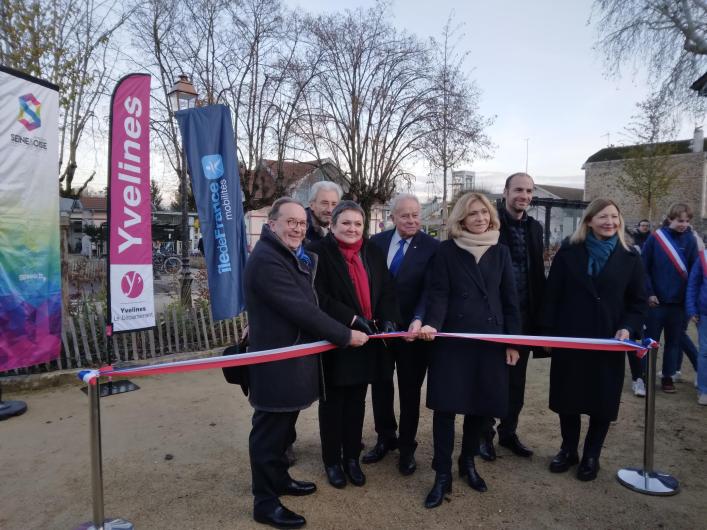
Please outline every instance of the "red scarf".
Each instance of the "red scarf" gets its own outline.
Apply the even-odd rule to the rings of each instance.
[[[370,288],[367,273],[359,255],[363,242],[363,238],[353,244],[348,244],[336,239],[339,249],[347,265],[350,278],[351,278],[363,315],[366,319],[372,319],[372,314],[370,294]]]

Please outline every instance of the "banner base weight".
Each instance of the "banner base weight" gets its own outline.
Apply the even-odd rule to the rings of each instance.
[[[648,495],[663,496],[670,496],[679,493],[679,483],[673,476],[659,472],[647,472],[641,469],[633,468],[624,468],[617,471],[617,480],[624,486],[634,491]]]
[[[141,389],[139,386],[126,379],[122,380],[110,381],[100,384],[100,396],[101,398],[133,391]],[[87,387],[83,387],[81,390],[85,393],[89,393]]]
[[[120,518],[115,518],[113,519],[105,519],[102,527],[95,526],[94,522],[88,522],[81,525],[74,530],[133,530],[134,528],[133,524],[130,522]]]
[[[21,415],[25,413],[27,409],[26,403],[22,401],[0,401],[0,421],[5,420],[11,417]]]

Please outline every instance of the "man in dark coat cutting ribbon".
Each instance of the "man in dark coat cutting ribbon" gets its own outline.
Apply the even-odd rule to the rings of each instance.
[[[368,339],[364,333],[349,329],[319,309],[317,296],[313,286],[317,265],[317,256],[302,249],[307,223],[305,209],[293,199],[285,197],[277,200],[273,205],[260,238],[246,264],[244,279],[246,306],[249,319],[249,351],[258,351],[307,343],[325,339],[340,347],[363,345]],[[286,450],[299,413],[319,399],[321,383],[321,368],[319,354],[249,366],[250,402],[254,409],[249,445],[253,485],[255,521],[279,528],[299,528],[306,523],[305,518],[284,507],[278,498],[282,495],[302,496],[313,493],[317,488],[313,483],[294,480],[289,474]]]

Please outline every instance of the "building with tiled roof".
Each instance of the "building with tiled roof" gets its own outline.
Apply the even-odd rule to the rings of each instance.
[[[655,144],[635,145],[604,148],[591,155],[584,164],[585,176],[584,200],[589,201],[599,197],[608,197],[617,201],[628,225],[633,225],[641,219],[649,217],[647,206],[641,199],[623,189],[619,182],[619,177],[623,174],[626,161],[633,156],[638,148],[650,153],[660,146],[662,152],[668,151],[673,154],[663,156],[676,176],[668,193],[656,198],[650,221],[655,225],[659,224],[663,219],[670,205],[675,202],[687,202],[695,212],[694,224],[699,228],[706,224],[707,216],[706,194],[707,190],[707,166],[705,155],[707,145],[701,128],[696,128],[693,140],[684,140]]]

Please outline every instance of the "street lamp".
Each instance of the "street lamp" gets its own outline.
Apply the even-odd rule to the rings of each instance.
[[[192,302],[191,287],[192,280],[189,262],[188,235],[188,214],[187,169],[185,153],[183,147],[180,154],[181,158],[180,183],[181,187],[181,250],[182,266],[180,276],[181,303],[183,307],[191,307]],[[187,74],[180,74],[168,95],[170,106],[173,112],[194,108],[196,104],[198,95]]]

